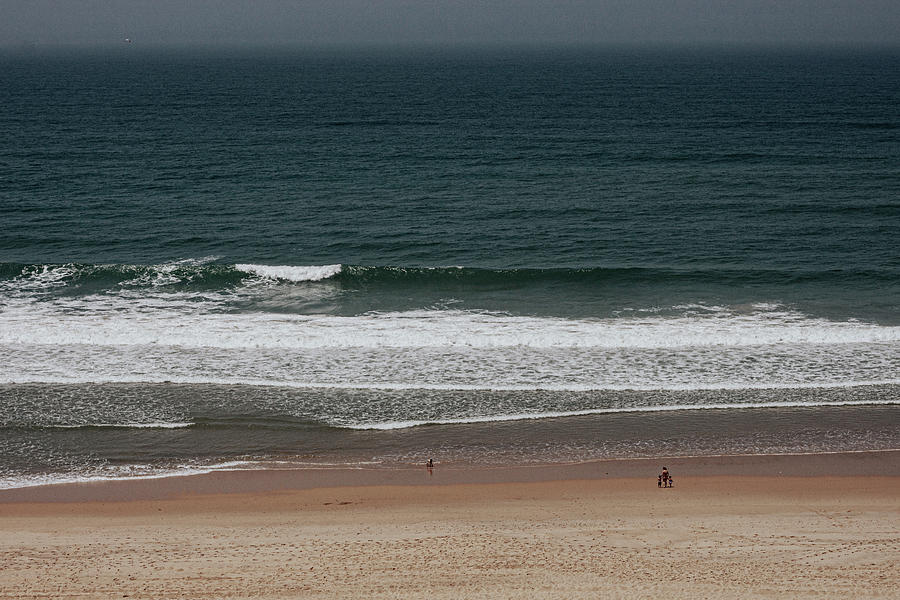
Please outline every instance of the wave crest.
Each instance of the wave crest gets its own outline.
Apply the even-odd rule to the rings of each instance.
[[[266,278],[296,282],[313,281],[318,281],[331,278],[342,272],[342,265],[338,264],[315,266],[286,266],[243,264],[236,264],[234,269]]]

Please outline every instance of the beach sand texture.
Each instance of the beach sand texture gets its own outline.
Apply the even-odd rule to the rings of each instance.
[[[632,478],[569,479],[466,484],[348,486],[244,493],[192,494],[190,483],[183,483],[186,496],[106,502],[0,502],[0,597],[9,598],[523,598],[665,597],[670,598],[899,598],[894,568],[900,563],[900,478],[893,476],[768,477],[748,475],[681,476],[675,471],[677,486],[658,490],[655,480]],[[238,483],[245,475],[225,476]]]

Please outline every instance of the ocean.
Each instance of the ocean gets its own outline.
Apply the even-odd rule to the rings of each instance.
[[[319,467],[406,468],[432,458],[441,466],[559,463],[606,458],[859,451],[900,449],[900,52],[893,50],[639,49],[635,48],[301,49],[143,49],[130,45],[90,50],[5,52],[0,65],[0,489],[53,482],[185,474],[218,469]]]

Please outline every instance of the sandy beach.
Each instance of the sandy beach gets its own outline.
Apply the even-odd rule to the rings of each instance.
[[[685,458],[667,461],[676,483],[673,489],[657,489],[655,477],[662,460],[627,460],[556,466],[492,469],[437,467],[432,475],[422,468],[388,471],[244,471],[150,480],[47,486],[0,491],[0,597],[7,598],[562,598],[832,598],[900,598],[894,570],[900,559],[900,452],[886,452],[804,456]]]

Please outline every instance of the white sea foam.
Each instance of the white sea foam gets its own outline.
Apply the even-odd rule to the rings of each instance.
[[[499,381],[476,374],[472,379],[473,383],[432,383],[420,381],[397,382],[352,380],[339,374],[328,381],[315,381],[251,377],[250,369],[232,376],[173,375],[169,373],[128,374],[92,372],[44,375],[37,377],[28,374],[9,376],[0,372],[0,384],[99,384],[112,383],[121,384],[140,383],[192,385],[257,386],[265,387],[307,389],[409,391],[480,391],[503,392],[521,391],[576,392],[631,391],[645,392],[662,391],[720,391],[810,389],[847,389],[866,386],[900,385],[900,376],[877,379],[850,378],[840,381],[817,380],[813,381],[799,381],[795,379],[784,381],[741,380],[737,379],[704,381],[699,377],[705,375],[713,379],[708,373],[691,372],[685,377],[677,380],[670,378],[650,379],[643,373],[628,373],[631,381],[623,383],[605,381],[585,382],[581,380],[552,383],[517,383],[513,381]],[[135,426],[108,424],[109,427]],[[188,428],[193,424],[177,424]]]
[[[888,335],[848,335],[843,330],[819,332],[818,337],[777,338],[773,343],[695,344],[648,344],[635,333],[634,343],[615,346],[602,343],[588,346],[589,338],[578,332],[563,345],[558,337],[551,345],[524,341],[521,335],[511,332],[516,342],[503,345],[490,337],[490,327],[481,331],[478,339],[469,332],[443,328],[443,340],[437,336],[411,339],[422,324],[349,318],[336,327],[332,320],[310,320],[302,329],[293,317],[285,317],[284,332],[273,322],[253,328],[246,321],[232,327],[192,329],[177,317],[160,318],[158,314],[129,319],[128,328],[113,313],[107,323],[98,323],[92,328],[59,327],[65,318],[36,333],[24,327],[0,331],[0,382],[169,382],[384,389],[504,389],[586,390],[603,389],[734,389],[772,387],[836,386],[900,382],[900,345]],[[227,324],[227,314],[214,322]],[[348,326],[355,322],[362,333]]]
[[[188,464],[172,467],[156,467],[145,465],[124,465],[113,467],[106,466],[100,472],[79,474],[63,473],[0,477],[0,490],[64,484],[97,482],[101,481],[146,480],[199,475],[216,472],[227,471],[272,470],[282,469],[287,470],[300,468],[313,470],[338,467],[353,469],[359,469],[383,464],[379,461],[323,462],[311,462],[298,460],[286,461],[252,460],[236,460],[204,465]]]
[[[299,315],[265,313],[235,314],[183,312],[169,300],[143,298],[141,308],[118,312],[113,305],[104,311],[102,298],[92,304],[94,316],[75,310],[54,310],[54,315],[30,305],[21,310],[10,304],[0,321],[0,343],[58,345],[78,344],[119,346],[160,345],[190,348],[264,348],[279,349],[352,348],[509,348],[675,349],[679,348],[761,346],[781,344],[823,345],[900,342],[900,327],[846,321],[834,322],[781,311],[746,315],[601,319],[573,319],[526,317],[459,311],[420,311],[368,314],[359,316]]]
[[[58,425],[42,426],[63,429],[77,429],[89,427],[110,428],[126,428],[149,429],[174,429],[191,427],[196,424],[189,422],[174,423],[168,422],[161,422],[157,423],[94,423],[86,424]]]
[[[310,281],[318,281],[330,278],[340,273],[342,269],[341,264],[314,266],[279,266],[244,264],[236,264],[234,268],[266,278],[297,282]]]
[[[198,266],[208,262],[202,259],[188,259],[185,260],[156,265],[151,268],[146,269],[141,275],[135,278],[121,283],[119,286],[124,288],[133,287],[143,288],[146,287],[162,287],[177,284],[183,280],[175,273],[179,268]]]
[[[62,264],[60,265],[40,265],[27,267],[20,276],[11,280],[0,281],[0,291],[9,292],[29,293],[42,294],[67,285],[66,280],[76,274],[77,270],[74,264]]]
[[[229,461],[220,463],[199,466],[191,464],[165,468],[160,468],[143,465],[123,465],[116,467],[105,467],[102,471],[92,474],[72,474],[66,473],[31,475],[23,475],[12,477],[0,477],[0,489],[11,489],[49,485],[121,480],[126,479],[158,479],[172,477],[199,475],[218,471],[241,470],[248,468],[260,463],[252,461]]]
[[[729,403],[666,405],[592,409],[568,411],[560,411],[465,417],[445,419],[425,420],[390,421],[347,425],[347,429],[362,430],[386,430],[403,429],[427,425],[466,424],[546,419],[604,414],[669,412],[699,410],[722,410],[801,407],[835,406],[894,405],[900,403],[900,398],[882,401],[874,400],[867,401],[797,402],[785,401],[779,402]]]
[[[55,346],[15,344],[0,346],[0,353],[7,357],[0,365],[0,383],[31,383],[156,382],[236,384],[290,387],[399,390],[430,389],[463,390],[665,390],[851,386],[855,385],[900,383],[900,344],[778,345],[763,347],[661,349],[495,348],[357,348],[347,349],[193,348],[159,345],[108,346],[90,345]]]
[[[606,318],[573,319],[445,309],[373,313],[351,316],[236,311],[227,309],[227,292],[157,292],[123,290],[119,293],[37,300],[31,297],[9,297],[0,314],[0,383],[35,382],[155,381],[245,383],[280,386],[397,389],[715,389],[778,386],[815,386],[897,382],[900,371],[900,327],[853,321],[834,321],[810,316],[775,305],[748,305],[738,310],[697,305],[674,316],[667,311]]]

